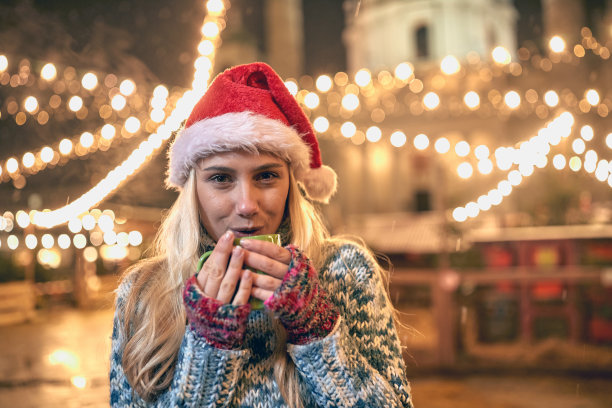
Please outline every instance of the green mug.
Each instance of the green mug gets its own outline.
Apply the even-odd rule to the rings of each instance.
[[[234,245],[239,245],[242,240],[249,239],[253,239],[271,242],[282,247],[280,234],[263,234],[265,235],[248,236],[236,238],[234,240]],[[252,310],[260,310],[264,308],[264,302],[259,299],[251,297],[249,301],[251,305]],[[204,253],[200,258],[197,267],[197,271],[199,272],[205,262],[212,253],[212,250]],[[247,268],[259,274],[264,274],[264,272],[258,270],[254,270],[251,268]]]

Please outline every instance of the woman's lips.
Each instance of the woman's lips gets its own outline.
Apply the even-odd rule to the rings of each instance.
[[[259,231],[261,230],[261,226],[256,228],[252,228],[236,229],[232,229],[232,231],[237,238],[248,236],[259,235]]]

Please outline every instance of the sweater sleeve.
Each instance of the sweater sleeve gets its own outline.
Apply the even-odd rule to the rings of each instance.
[[[121,364],[124,346],[126,340],[123,328],[123,307],[132,285],[130,277],[123,281],[117,292],[116,308],[113,325],[110,368],[110,397],[111,407],[124,407],[128,406],[151,407],[229,407],[234,391],[243,366],[249,356],[249,352],[245,350],[228,350],[216,348],[211,345],[192,328],[187,327],[179,350],[172,382],[169,388],[161,394],[153,401],[148,403],[138,396],[128,381]]]
[[[330,297],[340,312],[340,318],[334,329],[327,337],[302,345],[289,345],[289,352],[308,390],[321,407],[413,407],[398,335],[395,328],[392,308],[386,295],[379,268],[375,267],[373,259],[361,248],[354,244],[344,244],[335,251],[320,271],[321,279],[325,284]]]

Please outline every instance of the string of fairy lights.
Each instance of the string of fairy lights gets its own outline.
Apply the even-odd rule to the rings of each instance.
[[[546,73],[552,71],[557,64],[578,64],[589,52],[605,61],[610,58],[610,49],[596,40],[589,29],[584,26],[581,41],[569,49],[562,37],[556,36],[549,41],[550,55],[544,57],[524,47],[517,51],[518,61],[514,61],[510,52],[500,46],[491,52],[492,63],[482,61],[477,54],[469,54],[464,65],[453,55],[443,58],[438,73],[425,73],[419,78],[410,62],[401,63],[391,72],[383,70],[374,75],[367,69],[358,70],[352,79],[344,72],[313,78],[306,76],[297,81],[288,79],[285,84],[311,118],[315,129],[321,137],[342,137],[357,145],[367,142],[377,143],[384,139],[397,148],[410,146],[407,133],[398,129],[385,129],[385,119],[407,114],[416,115],[428,114],[428,118],[471,113],[484,117],[534,114],[541,119],[547,119],[555,110],[565,110],[532,138],[518,144],[518,148],[510,146],[489,147],[483,144],[473,147],[466,140],[452,141],[443,136],[434,140],[422,133],[413,136],[412,145],[416,151],[427,150],[431,144],[438,154],[454,153],[461,161],[456,170],[460,178],[467,179],[475,175],[474,166],[482,176],[491,174],[496,167],[507,175],[494,189],[452,212],[454,220],[461,222],[477,216],[502,202],[523,179],[549,163],[548,154],[560,139],[570,137],[575,121],[571,110],[581,113],[593,113],[605,119],[612,108],[610,90],[589,88],[582,91],[543,89],[529,89],[523,94],[506,84],[507,90],[490,88],[495,78],[519,78],[533,70]],[[121,165],[112,170],[90,190],[64,207],[54,210],[16,212],[27,216],[31,225],[41,228],[49,228],[74,221],[74,214],[81,214],[81,221],[92,208],[138,170],[169,138],[205,91],[212,72],[214,54],[219,44],[219,35],[225,24],[223,20],[227,1],[209,0],[206,4],[208,13],[201,30],[204,37],[198,46],[199,55],[194,64],[196,69],[192,89],[169,97],[168,89],[160,85],[154,89],[150,102],[149,118],[126,117],[120,131],[132,136],[137,130],[136,125],[146,121],[145,130],[150,133]],[[72,139],[64,138],[54,147],[44,146],[34,152],[25,152],[20,162],[16,157],[0,160],[0,177],[33,174],[49,163],[55,164],[63,157],[73,157],[107,148],[119,126],[107,123],[94,133],[84,132]],[[584,125],[571,145],[575,155],[568,159],[560,152],[553,157],[552,164],[557,169],[585,170],[601,181],[607,181],[612,188],[612,163],[599,158],[593,149],[586,151],[586,143],[594,138],[592,126]],[[99,110],[100,116],[121,113],[136,87],[132,81],[124,80],[118,87],[116,76],[106,102],[89,105]],[[15,100],[9,112],[18,124],[27,114],[41,116],[39,101],[28,96],[21,104],[26,112],[18,111],[19,103]],[[462,93],[445,88],[449,78],[470,75],[478,80]],[[0,56],[0,84],[19,86],[23,73],[10,75],[5,72],[8,62],[6,56]],[[51,81],[57,76],[57,67],[47,63],[40,72],[40,80]],[[94,73],[87,73],[81,77],[81,86],[88,91],[99,80]],[[76,95],[67,100],[67,107],[78,115],[83,106]],[[3,217],[5,224],[15,223],[6,211]],[[606,136],[606,144],[612,149],[612,132]],[[61,103],[50,100],[49,107],[59,107]],[[475,167],[469,160],[471,153],[476,161]],[[360,129],[355,123],[370,123]]]
[[[142,234],[138,231],[116,232],[114,212],[107,210],[91,209],[103,200],[157,152],[186,118],[195,104],[206,91],[212,73],[214,57],[220,42],[220,34],[224,27],[225,5],[222,0],[208,0],[206,4],[207,12],[201,31],[203,38],[198,47],[199,55],[194,63],[195,71],[192,87],[177,98],[171,110],[167,107],[168,90],[162,86],[156,86],[151,99],[151,120],[159,124],[120,165],[111,170],[103,179],[80,197],[63,207],[54,210],[32,211],[20,210],[15,212],[5,211],[0,218],[0,231],[11,232],[16,225],[22,228],[52,228],[66,223],[73,236],[64,233],[57,236],[47,233],[40,237],[31,233],[24,236],[23,243],[28,249],[43,248],[38,252],[39,262],[49,265],[59,256],[57,251],[50,251],[55,245],[64,250],[72,245],[82,250],[87,261],[94,262],[94,247],[101,246],[100,253],[108,259],[122,259],[128,246],[139,246],[142,242]],[[36,153],[26,152],[20,166],[16,158],[9,158],[5,163],[5,171],[14,177],[17,172],[31,168],[31,157],[44,163],[53,163],[53,159],[60,155],[69,156],[68,145],[75,148],[70,150],[76,154],[79,145],[84,149],[91,149],[93,134],[86,132],[79,136],[78,144],[67,139],[61,139],[56,150],[48,146],[43,147]],[[121,113],[127,102],[126,97],[135,91],[135,84],[120,86],[129,82],[122,81],[116,94],[111,97],[110,108]],[[19,238],[13,234],[8,236],[6,246],[13,251],[20,246]],[[45,81],[52,80],[48,72],[58,71],[54,65],[46,64],[40,77]],[[0,59],[0,74],[8,67],[8,58],[2,55]],[[87,83],[97,81],[97,77],[85,74],[80,81]],[[34,99],[27,99],[23,106],[36,111]],[[81,104],[72,106],[68,105],[71,110],[78,112],[83,108]],[[112,136],[104,138],[103,127],[99,132],[101,139],[112,140]],[[92,246],[88,247],[84,231],[89,231],[89,241]],[[123,127],[130,127],[127,117]],[[16,77],[9,75],[11,81]],[[163,109],[170,110],[168,115]],[[115,99],[121,95],[122,99]]]
[[[42,146],[36,150],[25,152],[19,161],[17,157],[0,158],[0,183],[12,180],[16,188],[22,188],[24,184],[22,177],[38,173],[49,165],[53,166],[66,164],[70,160],[83,157],[97,151],[107,151],[119,135],[126,139],[141,134],[142,130],[154,131],[166,115],[164,108],[171,108],[173,104],[168,105],[168,89],[160,84],[153,90],[150,102],[149,116],[133,112],[142,112],[144,96],[138,93],[136,85],[131,79],[125,79],[118,83],[117,77],[113,74],[106,75],[101,86],[97,74],[92,72],[85,73],[79,82],[73,67],[65,67],[62,78],[58,79],[56,66],[50,62],[43,66],[36,81],[30,81],[30,63],[27,59],[20,62],[20,74],[10,75],[6,70],[8,66],[8,58],[2,55],[0,59],[0,77],[10,82],[9,78],[18,77],[40,89],[50,88],[53,93],[50,97],[48,105],[42,105],[42,97],[30,95],[24,97],[21,106],[14,97],[8,97],[6,104],[7,113],[13,115],[17,125],[22,126],[31,118],[42,127],[47,123],[50,116],[63,110],[73,113],[80,120],[88,119],[89,111],[98,111],[99,117],[106,123],[92,132],[86,131],[75,137],[62,139],[53,146]],[[67,96],[66,106],[62,107],[62,93],[72,90],[72,96]],[[23,67],[28,67],[24,77]],[[88,107],[84,101],[89,101]]]

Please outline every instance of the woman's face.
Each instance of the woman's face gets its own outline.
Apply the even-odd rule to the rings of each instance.
[[[276,233],[283,217],[289,189],[289,170],[286,162],[269,154],[255,154],[237,151],[217,154],[200,160],[196,166],[196,190],[199,207],[200,217],[207,231],[216,242],[225,231],[231,230],[236,237]]]

